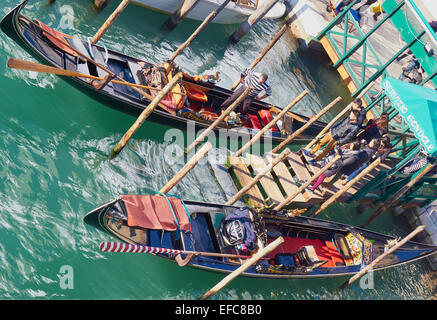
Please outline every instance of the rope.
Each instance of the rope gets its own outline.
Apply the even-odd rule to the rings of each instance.
[[[157,193],[165,197],[168,203],[174,218],[177,226],[177,230],[179,231],[180,229],[179,223],[177,218],[170,201],[167,196],[159,191],[154,191],[156,195],[156,193]],[[177,232],[176,235],[179,237],[179,232]],[[175,238],[176,241],[178,238]]]

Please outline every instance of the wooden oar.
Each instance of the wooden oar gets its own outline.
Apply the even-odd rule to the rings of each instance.
[[[286,107],[271,121],[264,127],[254,135],[250,141],[248,142],[233,155],[237,157],[240,156],[251,146],[260,139],[263,134],[267,131],[271,129],[277,122],[283,118],[285,114],[301,100],[308,92],[305,90],[297,97]]]
[[[141,113],[137,119],[134,123],[125,134],[120,141],[114,148],[112,152],[111,157],[113,157],[119,153],[125,146],[136,131],[141,127],[144,122],[152,113],[159,104],[162,99],[169,94],[169,93],[173,88],[180,80],[182,77],[182,73],[178,73],[171,81],[167,83],[165,87],[160,91],[150,103]]]
[[[116,9],[105,22],[97,32],[94,36],[91,41],[91,43],[96,44],[100,39],[103,35],[109,28],[112,24],[126,7],[129,3],[129,0],[123,0]]]
[[[250,256],[240,255],[219,253],[209,252],[189,251],[183,250],[154,247],[142,245],[136,245],[124,243],[114,242],[100,242],[99,250],[103,252],[128,253],[140,253],[163,254],[189,254],[206,256],[223,257],[233,258],[248,259],[252,257]]]
[[[252,89],[253,88],[249,86],[226,110],[224,110],[220,116],[204,131],[189,145],[185,151],[185,153],[188,153],[193,149],[207,137],[209,133],[223,121],[243,100],[249,93]]]
[[[333,159],[313,175],[309,180],[304,183],[292,194],[285,198],[283,202],[277,205],[277,206],[273,209],[278,211],[281,210],[287,205],[296,197],[300,194],[309,186],[323,173],[329,168],[338,160],[342,157],[340,155],[336,155]]]
[[[311,118],[307,123],[300,128],[294,132],[273,149],[272,148],[272,153],[276,153],[284,147],[291,142],[308,128],[314,123],[322,116],[331,108],[343,98],[339,97],[338,97],[334,100],[319,112],[315,117]]]
[[[79,56],[95,66],[99,68],[107,73],[111,76],[121,81],[125,80],[116,75],[111,71],[105,67],[98,63],[81,52],[73,47],[64,39],[57,36],[48,30],[43,30],[41,26],[33,21],[28,19],[21,15],[20,17],[24,18],[30,23],[39,29],[45,32],[49,35],[55,38],[68,48],[74,52]],[[151,101],[154,100],[152,96],[140,89],[135,87],[131,88]],[[172,114],[175,115],[175,112],[167,109],[162,103],[159,103],[159,106],[163,109]]]
[[[199,298],[199,300],[205,300],[209,298],[220,290],[233,280],[238,276],[244,272],[259,260],[263,258],[263,257],[271,252],[275,249],[282,243],[285,241],[281,236],[269,244],[265,247],[261,249],[250,258],[243,264],[238,268],[227,276],[215,286]]]
[[[221,6],[215,10],[212,11],[205,19],[201,24],[185,42],[173,53],[169,60],[172,61],[187,47],[190,45],[190,44],[198,35],[209,23],[211,21],[223,10],[230,1],[231,0],[225,0]]]
[[[340,286],[339,289],[343,289],[345,288],[363,275],[367,272],[373,269],[374,266],[379,262],[392,253],[398,249],[410,240],[419,233],[423,231],[426,227],[423,225],[421,225],[399,242],[384,253],[379,256],[375,259],[358,273],[351,278]]]
[[[212,149],[212,145],[209,141],[203,145],[191,159],[185,164],[181,170],[179,170],[171,180],[167,182],[167,184],[159,190],[160,192],[165,194],[171,190],[176,184],[186,176],[191,169],[195,167],[200,160]]]
[[[323,128],[319,133],[305,148],[305,149],[309,149],[310,148],[323,136],[330,130],[332,126],[349,111],[353,103],[353,100]],[[371,82],[355,99],[360,99],[371,89],[375,82]]]
[[[23,70],[30,71],[53,74],[64,76],[84,78],[102,81],[106,79],[104,78],[85,74],[74,71],[67,70],[41,64],[24,60],[13,58],[9,58],[6,65],[10,68]],[[158,91],[161,89],[157,88],[143,85],[132,83],[126,81],[116,80],[112,79],[111,82],[128,86],[133,87],[137,87],[145,89],[154,90]],[[186,94],[178,92],[172,92],[172,94],[186,95]]]
[[[280,30],[271,41],[263,50],[260,54],[252,63],[249,67],[248,69],[253,69],[264,57],[267,53],[276,43],[285,32],[288,26],[287,22]],[[234,85],[229,89],[233,91],[240,84],[240,80],[237,80],[234,84]]]

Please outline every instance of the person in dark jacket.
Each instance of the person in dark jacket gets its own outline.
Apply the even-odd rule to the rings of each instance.
[[[377,139],[372,139],[369,144],[363,147],[362,148],[361,143],[357,142],[351,144],[349,148],[354,149],[359,152],[344,154],[340,148],[336,148],[336,152],[341,155],[341,159],[336,161],[333,166],[320,175],[318,179],[313,182],[311,189],[314,191],[325,179],[339,173],[346,175],[348,175],[358,169],[358,168],[375,154],[380,145],[380,141]],[[331,181],[333,182],[336,180],[335,178]]]
[[[419,84],[421,83],[423,79],[422,75],[424,71],[421,67],[421,65],[417,59],[413,58],[402,66],[402,72],[399,77],[400,80],[415,84]]]
[[[368,160],[368,161],[361,165],[358,169],[354,171],[346,177],[344,175],[342,178],[342,184],[345,184],[354,178],[372,162],[378,158],[378,157],[381,158],[381,163],[385,161],[385,160],[392,151],[393,147],[391,143],[391,141],[389,137],[386,136],[381,139],[381,143],[374,156]]]
[[[302,152],[306,155],[312,157],[324,146],[326,146],[321,153],[315,157],[315,161],[321,160],[323,158],[336,146],[341,146],[350,142],[356,139],[356,136],[360,129],[362,124],[366,117],[366,109],[363,107],[360,99],[357,99],[352,103],[350,115],[331,128],[331,130],[323,136],[310,151],[302,148]]]
[[[382,112],[379,118],[369,120],[361,133],[357,136],[357,140],[362,140],[364,139],[368,144],[373,138],[379,139],[381,138],[388,133],[388,130],[389,116],[387,112]]]

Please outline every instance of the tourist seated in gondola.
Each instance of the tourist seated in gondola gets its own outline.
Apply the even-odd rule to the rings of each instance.
[[[372,139],[369,144],[365,144],[365,141],[351,143],[349,149],[352,152],[345,152],[339,147],[335,148],[335,152],[341,156],[341,158],[335,162],[333,166],[320,175],[319,178],[314,181],[311,188],[313,191],[319,187],[323,183],[326,178],[337,174],[341,174],[348,175],[358,169],[358,168],[375,154],[380,145],[380,140],[376,139]],[[331,181],[331,184],[335,182],[339,176],[335,176]],[[363,147],[362,142],[364,145]]]
[[[272,94],[272,90],[268,80],[267,74],[263,73],[256,72],[248,68],[241,73],[240,82],[242,84],[229,98],[224,101],[220,107],[223,110],[227,108],[244,93],[245,90],[251,85],[252,89],[245,98],[241,104],[237,107],[235,111],[243,115],[247,113],[248,109],[251,104],[255,99],[262,100],[266,98]],[[264,91],[264,95],[258,97],[262,91]]]
[[[315,145],[311,150],[301,149],[302,153],[308,156],[312,157],[316,156],[314,160],[320,160],[327,156],[334,147],[343,145],[351,142],[356,139],[357,134],[361,128],[361,126],[365,119],[366,115],[366,109],[362,105],[362,101],[359,99],[355,99],[351,107],[350,115],[331,128]],[[326,147],[317,156],[316,154],[324,145]]]
[[[392,151],[393,147],[391,143],[391,139],[387,136],[383,136],[385,137],[382,137],[380,146],[377,150],[373,157],[371,158],[361,165],[362,166],[350,174],[346,177],[345,175],[341,177],[342,181],[340,182],[344,185],[345,184],[354,178],[371,163],[377,159],[378,157],[381,159],[381,163],[385,161],[385,160]]]

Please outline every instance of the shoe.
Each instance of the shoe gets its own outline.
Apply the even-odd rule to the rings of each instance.
[[[312,166],[316,166],[317,165],[317,161],[313,159],[312,159],[308,161],[308,164]]]
[[[305,156],[312,157],[313,157],[313,153],[312,155],[311,152],[308,150],[303,148],[299,150],[303,153],[301,154],[304,154]]]

